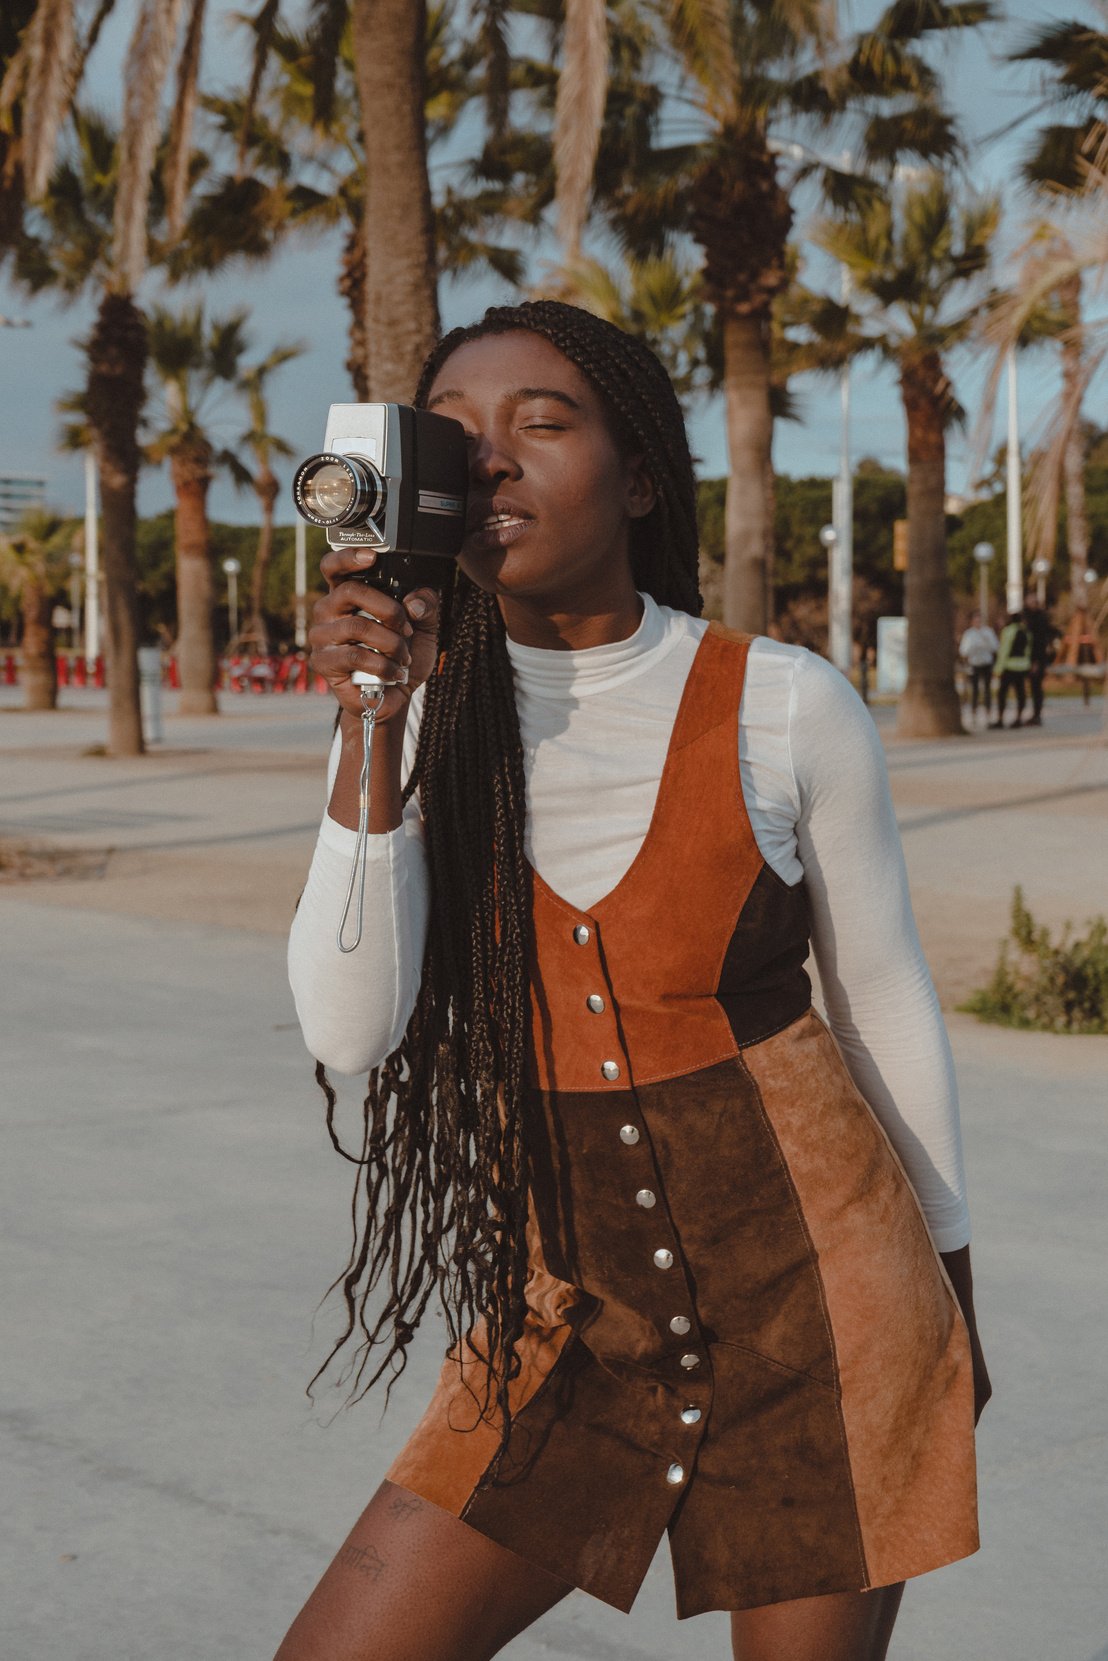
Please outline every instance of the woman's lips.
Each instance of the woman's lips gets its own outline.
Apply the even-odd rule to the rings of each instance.
[[[507,547],[517,541],[535,521],[529,516],[507,512],[491,512],[471,528],[466,539],[471,546],[481,549],[490,550]]]

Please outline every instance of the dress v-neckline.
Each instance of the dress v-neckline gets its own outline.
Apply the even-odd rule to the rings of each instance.
[[[636,875],[652,848],[671,761],[679,745],[696,685],[698,668],[705,645],[711,639],[718,639],[717,626],[710,621],[698,644],[686,678],[669,738],[649,823],[639,848],[625,871],[612,888],[587,908],[574,905],[551,886],[528,858],[527,864],[535,883],[551,901],[574,916],[595,920],[602,911],[610,908]]]

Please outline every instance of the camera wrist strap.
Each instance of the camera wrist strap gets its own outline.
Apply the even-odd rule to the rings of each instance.
[[[337,932],[337,944],[339,951],[348,954],[356,950],[362,938],[364,915],[364,900],[369,837],[370,786],[373,745],[377,716],[384,699],[385,687],[382,683],[360,685],[362,734],[362,763],[359,781],[359,815],[357,838],[343,910]],[[357,885],[356,931],[352,942],[346,943],[344,938]]]

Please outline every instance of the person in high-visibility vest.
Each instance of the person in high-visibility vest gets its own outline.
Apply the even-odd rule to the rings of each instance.
[[[1004,716],[1009,690],[1014,693],[1016,705],[1016,718],[1012,725],[1018,727],[1022,725],[1026,699],[1026,677],[1030,668],[1030,636],[1023,618],[1023,612],[1010,612],[1007,624],[1001,634],[995,670],[999,678],[997,697],[997,719],[990,724],[993,729],[1004,726]]]

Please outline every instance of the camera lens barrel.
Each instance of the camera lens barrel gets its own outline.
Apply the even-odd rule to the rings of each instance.
[[[385,498],[386,482],[374,463],[363,457],[324,452],[308,458],[298,469],[293,482],[293,492],[298,512],[309,522],[327,528],[363,522],[378,511]]]

